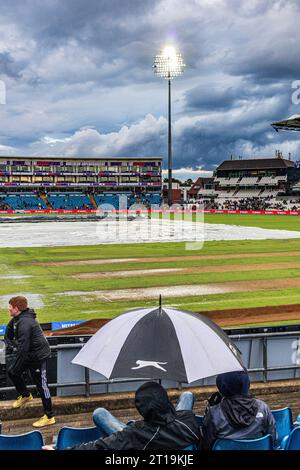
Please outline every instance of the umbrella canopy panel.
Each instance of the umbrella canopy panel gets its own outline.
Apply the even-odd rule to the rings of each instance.
[[[215,323],[203,316],[196,313],[169,308],[147,308],[127,312],[112,320],[99,330],[71,362],[87,367],[100,373],[109,379],[120,378],[143,378],[168,379],[188,383],[225,372],[243,369],[241,358],[239,352],[223,331]]]
[[[142,318],[132,329],[120,351],[118,358],[112,370],[110,377],[115,378],[124,376],[129,377],[133,372],[135,377],[164,378],[167,376],[174,377],[180,382],[188,382],[187,378],[184,361],[182,356],[180,344],[173,324],[170,318],[163,309],[156,309]]]

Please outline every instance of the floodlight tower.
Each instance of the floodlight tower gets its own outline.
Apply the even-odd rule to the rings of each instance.
[[[160,54],[156,55],[153,66],[155,74],[168,80],[168,204],[170,208],[172,205],[172,145],[171,122],[171,80],[179,75],[183,73],[185,65],[182,58],[181,54],[177,52],[175,48],[169,46],[164,48]]]

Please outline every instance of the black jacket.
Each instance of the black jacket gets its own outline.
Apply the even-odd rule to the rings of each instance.
[[[32,363],[40,362],[48,358],[51,354],[50,347],[37,320],[34,310],[30,309],[26,309],[8,323],[4,339],[7,347],[13,348],[16,353],[16,359],[10,370],[12,373],[17,374],[21,372],[24,364],[29,365]]]
[[[78,445],[72,448],[74,450],[153,450],[157,449],[172,450],[180,450],[192,444],[198,444],[200,437],[200,430],[195,417],[192,411],[180,411],[176,412],[173,406],[169,400],[166,393],[161,386],[161,392],[156,384],[150,383],[145,391],[142,386],[137,392],[135,403],[138,410],[144,419],[131,423],[121,431],[114,433],[107,437],[99,439],[93,442]]]

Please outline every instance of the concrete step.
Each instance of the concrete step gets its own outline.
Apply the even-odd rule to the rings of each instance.
[[[56,424],[48,427],[42,428],[41,431],[47,444],[52,443],[60,428],[64,426],[84,427],[93,425],[92,418],[92,414],[95,409],[99,407],[103,407],[109,410],[122,421],[126,422],[130,419],[141,419],[134,405],[134,392],[123,392],[121,393],[114,393],[97,395],[93,395],[89,397],[82,396],[62,397],[53,397],[53,406],[55,414]],[[300,412],[300,380],[293,381],[271,382],[266,384],[260,383],[256,383],[252,384],[251,391],[256,398],[261,399],[267,402],[271,409],[277,409],[289,406],[292,408],[294,419]],[[2,433],[7,434],[18,434],[28,432],[34,429],[31,424],[42,416],[43,412],[40,399],[36,398],[22,409],[12,409],[12,401],[5,401],[1,402]],[[217,389],[214,387],[198,387],[188,389],[195,394],[195,403],[194,410],[195,414],[203,415],[209,396]],[[168,391],[169,396],[174,404],[181,394],[181,390],[173,389]]]
[[[43,434],[45,444],[52,444],[56,439],[59,431],[63,426],[78,427],[85,427],[94,426],[92,418],[92,413],[81,413],[76,415],[72,414],[55,416],[56,424],[44,427],[39,429],[32,426],[32,423],[37,420],[32,418],[4,421],[2,424],[2,434],[22,434],[37,429]],[[126,410],[120,410],[113,413],[117,418],[126,423],[131,419],[141,419],[135,409],[130,409]]]

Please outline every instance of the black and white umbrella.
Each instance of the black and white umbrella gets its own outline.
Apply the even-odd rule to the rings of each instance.
[[[221,328],[204,316],[192,312],[179,310],[174,308],[156,308],[152,307],[133,310],[126,312],[107,323],[90,339],[71,362],[83,366],[100,373],[108,379],[123,378],[138,378],[165,379],[188,383],[225,372],[243,370],[240,353]]]

